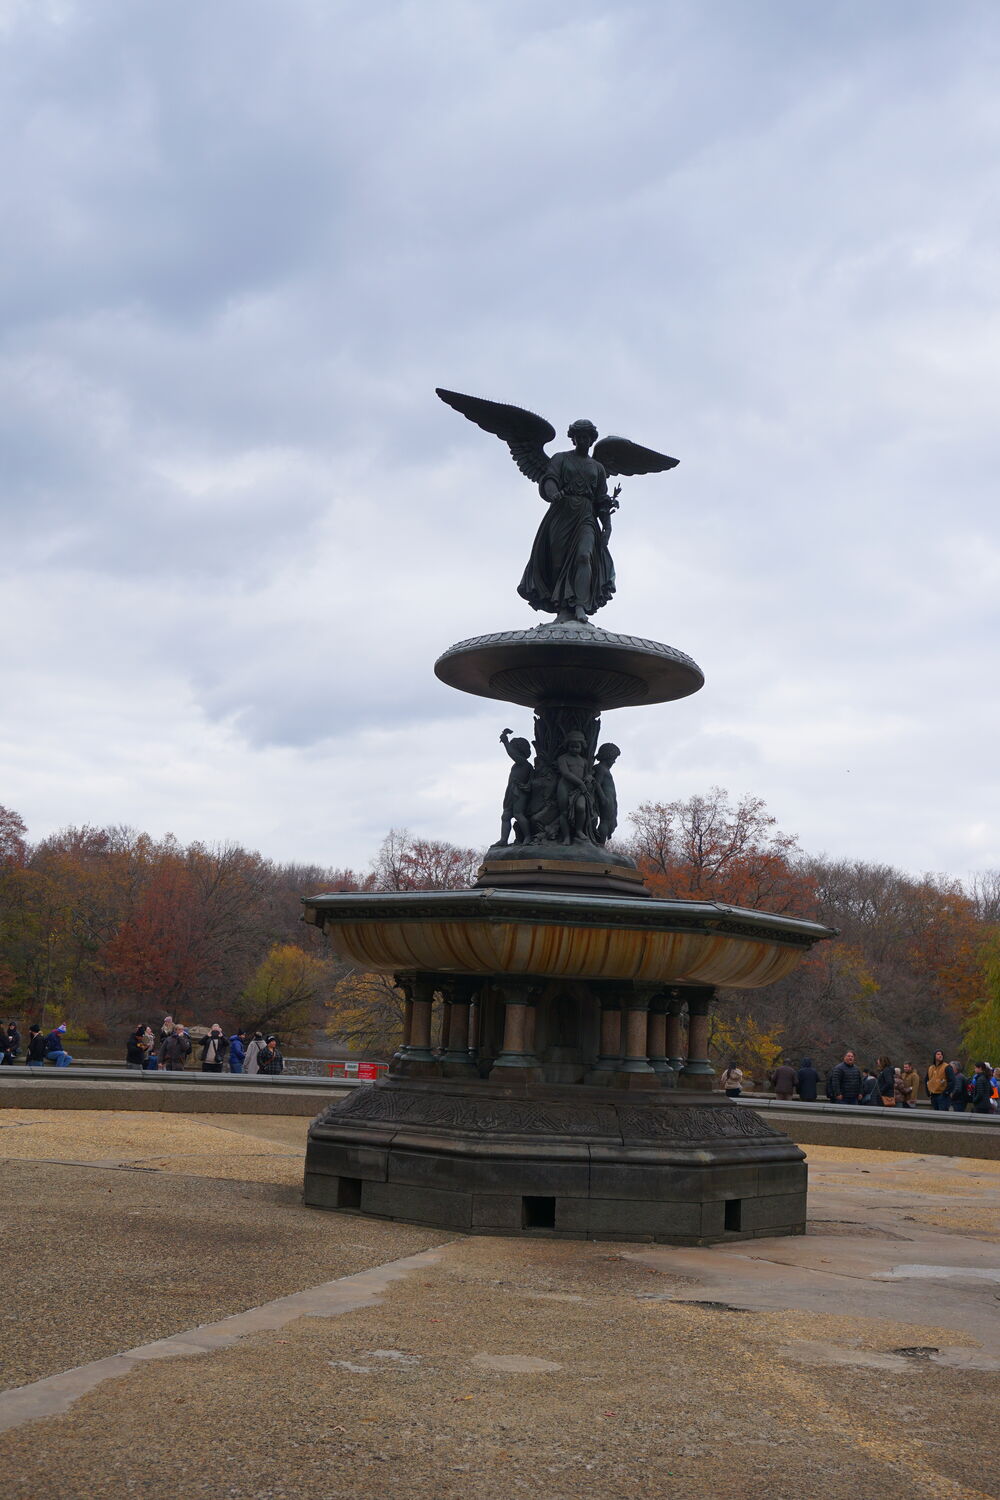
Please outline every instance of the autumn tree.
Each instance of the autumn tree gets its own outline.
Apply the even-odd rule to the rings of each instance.
[[[667,803],[644,803],[631,815],[632,835],[621,845],[636,861],[656,895],[682,899],[711,901],[797,915],[813,915],[816,897],[809,878],[800,866],[800,850],[796,836],[781,832],[762,799],[748,796],[734,804],[726,790],[715,787],[709,793]]]
[[[291,944],[274,945],[255,970],[233,1008],[237,1019],[250,1031],[280,1030],[285,1038],[303,1033],[311,1026],[314,1014],[330,989],[331,963]]]
[[[456,846],[444,841],[413,838],[407,829],[392,829],[386,836],[372,864],[372,887],[380,891],[434,890],[467,889],[475,883],[482,858],[481,851]]]
[[[389,1056],[402,1040],[404,998],[390,975],[368,972],[351,971],[336,982],[327,1001],[328,1019],[324,1030],[331,1039],[353,1050]]]

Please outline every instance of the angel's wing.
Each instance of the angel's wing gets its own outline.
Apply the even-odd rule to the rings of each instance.
[[[593,458],[602,465],[609,476],[619,475],[632,476],[666,471],[676,466],[679,461],[617,436],[608,436],[598,441],[593,450]]]
[[[544,418],[518,407],[437,388],[435,393],[447,404],[484,430],[502,439],[508,446],[514,460],[521,472],[534,482],[540,482],[548,466],[549,460],[543,446],[555,438],[555,429]]]

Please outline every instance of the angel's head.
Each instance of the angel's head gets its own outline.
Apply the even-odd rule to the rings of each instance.
[[[579,419],[571,424],[566,434],[578,452],[587,452],[599,435],[598,431],[594,424],[587,419]]]

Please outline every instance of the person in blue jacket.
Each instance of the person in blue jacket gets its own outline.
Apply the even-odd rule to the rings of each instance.
[[[229,1038],[229,1057],[230,1073],[235,1074],[242,1074],[245,1054],[245,1032],[240,1029]]]

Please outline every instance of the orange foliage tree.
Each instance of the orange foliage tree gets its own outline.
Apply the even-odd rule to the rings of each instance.
[[[748,796],[734,803],[726,790],[716,787],[709,793],[667,803],[644,803],[631,815],[632,835],[623,847],[634,857],[656,895],[695,900],[715,901],[776,912],[812,916],[816,907],[815,887],[799,863],[801,853],[796,836],[780,832],[762,799]]]

